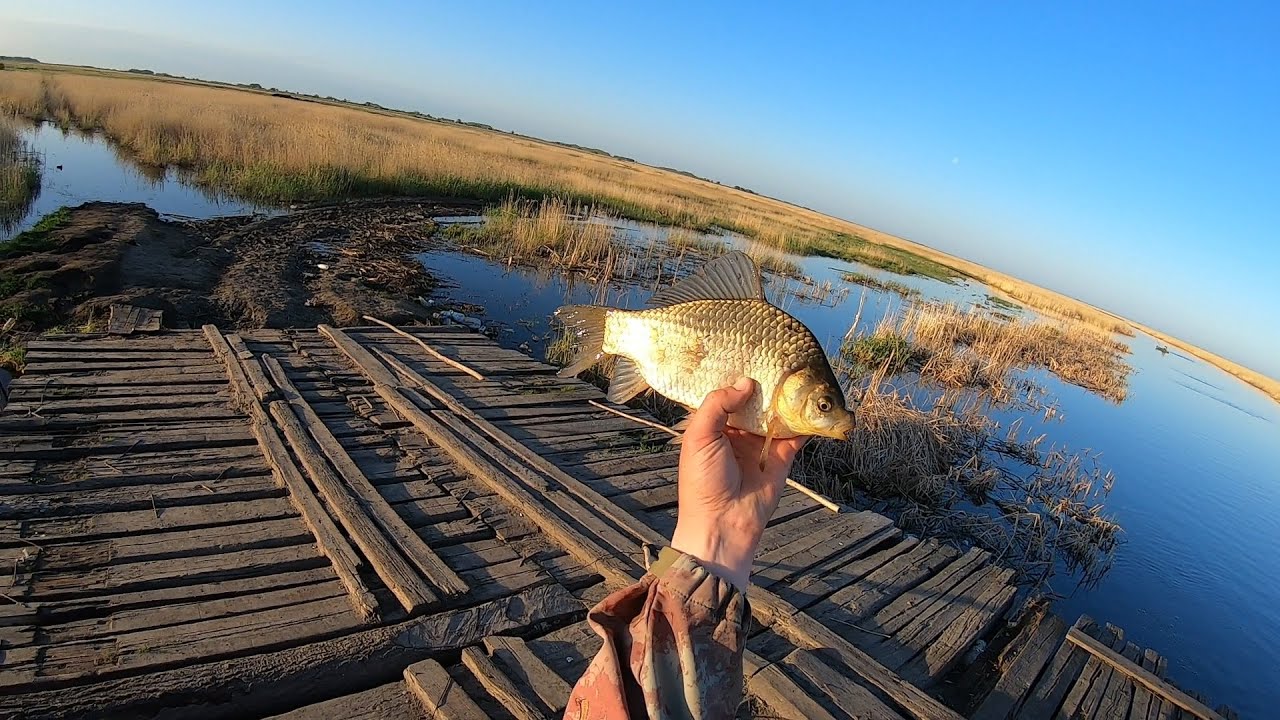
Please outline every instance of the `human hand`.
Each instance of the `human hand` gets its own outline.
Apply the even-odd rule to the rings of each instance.
[[[794,458],[807,438],[776,439],[772,442],[763,469],[759,463],[764,442],[763,437],[727,426],[728,416],[744,406],[756,390],[756,382],[744,377],[733,385],[710,393],[692,416],[684,433],[678,469],[678,520],[671,547],[696,558],[707,568],[745,591],[759,540],[777,505]]]

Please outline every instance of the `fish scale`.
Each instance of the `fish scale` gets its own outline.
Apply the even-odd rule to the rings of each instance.
[[[783,438],[812,434],[843,438],[852,427],[852,417],[819,341],[800,321],[766,301],[757,267],[742,253],[730,253],[706,264],[698,273],[654,295],[653,309],[632,311],[594,306],[564,306],[556,315],[576,338],[577,356],[560,374],[571,377],[609,355],[617,356],[608,399],[621,403],[650,388],[689,409],[697,408],[709,393],[749,376],[759,386],[744,408],[730,416],[729,425],[761,435]]]

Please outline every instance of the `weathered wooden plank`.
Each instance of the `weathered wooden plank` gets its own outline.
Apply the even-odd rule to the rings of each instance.
[[[121,564],[301,544],[311,541],[311,535],[295,517],[271,520],[157,533],[118,536],[96,541],[61,543],[42,543],[39,549],[39,566],[41,571],[66,571],[74,569],[88,569],[104,565]],[[22,551],[24,546],[0,550],[0,565],[7,564]]]
[[[819,562],[835,555],[845,553],[850,548],[867,542],[878,543],[901,534],[887,517],[867,511],[855,513],[841,514],[827,520],[828,526],[821,531],[793,539],[782,545],[757,554],[752,571],[752,583],[759,587],[769,587],[787,578],[800,575]]]
[[[1061,642],[1052,659],[1029,693],[1018,715],[1029,720],[1046,720],[1053,718],[1077,680],[1090,656],[1087,652],[1067,642]],[[1075,627],[1084,628],[1092,628],[1096,625],[1086,616],[1082,616],[1075,622]]]
[[[980,548],[974,548],[939,570],[937,574],[903,593],[871,617],[866,619],[864,626],[871,630],[893,635],[913,624],[918,626],[946,606],[948,593],[961,593],[971,584],[977,581],[990,559],[990,553]]]
[[[1101,641],[1090,636],[1078,628],[1073,628],[1068,632],[1067,640],[1083,649],[1100,662],[1129,678],[1190,714],[1203,720],[1222,720],[1220,715],[1203,704],[1156,675],[1115,651],[1115,643],[1109,647]]]
[[[462,649],[462,662],[472,673],[489,694],[493,696],[500,704],[518,720],[544,720],[548,717],[533,701],[526,697],[506,675],[478,648],[473,646]]]
[[[550,716],[559,717],[564,714],[572,689],[570,685],[566,682],[529,649],[525,641],[517,637],[491,636],[484,639],[484,645],[492,658],[505,669],[512,679],[534,693]]]
[[[1065,697],[1056,717],[1091,717],[1093,708],[1095,708],[1105,686],[1110,668],[1106,667],[1096,656],[1089,655],[1081,673]],[[1107,644],[1123,643],[1123,631],[1107,622],[1102,634]]]
[[[45,495],[49,502],[57,502],[58,497],[78,500],[80,495],[108,489],[132,488],[133,492],[144,492],[153,487],[170,485],[176,481],[206,484],[210,481],[251,478],[266,475],[271,471],[257,454],[241,457],[217,457],[212,450],[209,461],[183,465],[182,461],[139,463],[131,465],[100,459],[96,462],[54,463],[46,464],[38,469],[32,464],[24,477],[0,476],[0,496],[27,495],[33,500]],[[244,445],[230,449],[242,453]]]
[[[144,423],[180,422],[193,420],[240,419],[241,415],[229,407],[225,401],[220,401],[189,404],[183,407],[162,409],[106,411],[83,413],[65,413],[46,418],[42,417],[22,417],[0,418],[0,430],[20,432],[37,432],[67,430],[79,431],[104,425],[127,425],[131,423]]]
[[[587,622],[583,621],[547,633],[541,637],[528,642],[529,649],[570,685],[576,683],[593,657],[598,653],[604,641],[590,627]]]
[[[198,392],[155,394],[145,394],[133,396],[92,396],[80,398],[36,399],[25,401],[11,396],[7,411],[13,413],[38,413],[41,417],[50,418],[71,415],[92,415],[97,413],[136,410],[152,410],[199,407],[226,402],[230,395],[222,386],[206,385]]]
[[[784,585],[775,584],[772,589],[783,600],[799,608],[806,609],[836,592],[852,585],[902,554],[907,553],[919,543],[917,538],[906,537],[887,547],[868,553],[876,545],[864,546],[851,550],[853,560],[840,554],[818,564],[802,576]]]
[[[208,347],[196,330],[186,332],[170,332],[155,338],[108,339],[104,338],[95,338],[79,340],[53,340],[40,338],[31,340],[26,344],[30,354],[58,353],[137,353],[151,355],[155,353],[171,353],[208,354]]]
[[[1124,672],[1119,670],[1113,672],[1098,708],[1094,715],[1097,720],[1109,720],[1126,717],[1131,706],[1135,684]],[[1137,662],[1139,658],[1139,647],[1130,641],[1125,643],[1122,654],[1128,660]]]
[[[283,714],[272,716],[271,720],[422,720],[428,718],[415,698],[411,695],[403,681],[381,685],[371,689],[309,705]]]
[[[180,374],[211,372],[217,369],[216,361],[212,357],[192,355],[187,357],[160,359],[152,359],[145,354],[135,359],[115,360],[105,359],[100,361],[87,353],[82,359],[43,362],[37,359],[24,366],[24,373],[32,376],[109,371],[122,375],[127,373],[134,377],[144,377],[141,373],[160,370],[168,374]]]
[[[47,379],[56,378],[57,386],[68,388],[80,386],[89,386],[97,388],[115,386],[138,387],[144,385],[151,386],[225,383],[227,376],[216,366],[197,365],[176,367],[169,370],[159,369],[129,370],[107,370],[91,373],[61,373],[54,376],[25,376],[14,383],[14,387],[33,388],[40,388]]]
[[[214,582],[248,576],[322,567],[326,562],[311,544],[237,551],[228,553],[102,566],[87,571],[49,572],[38,571],[29,576],[19,572],[19,588],[6,590],[6,594],[22,599],[27,598],[44,601],[80,598],[174,586]]]
[[[784,658],[781,665],[797,676],[804,679],[815,699],[826,697],[831,707],[842,714],[846,713],[861,720],[902,720],[902,716],[886,705],[867,689],[847,676],[845,672],[839,671],[826,664],[816,653],[807,650],[797,649]]]
[[[453,568],[459,572],[481,568],[520,559],[521,557],[510,544],[496,539],[485,539],[465,542],[442,548],[437,553]]]
[[[399,550],[447,597],[467,593],[467,586],[428,546],[404,521],[363,474],[337,440],[301,396],[272,356],[263,356],[262,361],[290,407],[349,488],[361,502],[364,509],[385,532],[397,542]]]
[[[413,613],[422,608],[435,604],[439,599],[379,528],[322,458],[320,450],[284,400],[270,402],[270,412],[279,424],[294,452],[327,503],[329,510],[333,512],[382,580],[397,598],[407,612]]]
[[[747,692],[761,700],[769,709],[768,716],[783,718],[790,720],[836,720],[838,718],[821,705],[776,665],[768,664],[753,674],[746,685]]]
[[[972,716],[970,720],[1008,720],[1015,715],[1034,682],[1061,644],[1067,628],[1065,622],[1054,613],[1045,613],[1036,621],[1031,623],[1019,634],[1026,637],[1025,642],[1014,641],[996,663],[996,667],[1004,669],[995,685]],[[1141,719],[1145,720],[1145,709]]]
[[[429,716],[443,720],[487,720],[488,716],[465,692],[463,688],[453,680],[441,665],[434,660],[425,660],[405,668],[404,673],[405,682],[411,694],[415,696]]]
[[[262,716],[293,709],[310,702],[364,689],[371,684],[394,681],[407,665],[432,657],[446,657],[492,633],[527,633],[529,628],[582,616],[582,603],[557,585],[547,585],[525,591],[518,595],[469,608],[416,618],[399,624],[354,632],[304,646],[154,673],[141,677],[107,680],[88,686],[72,686],[50,691],[0,697],[0,711],[34,719],[52,716],[54,707],[58,717],[110,717],[136,714],[140,707],[155,715],[180,714],[186,720]]]
[[[88,456],[107,457],[128,455],[133,452],[159,452],[252,445],[254,439],[244,427],[234,425],[227,420],[213,423],[176,423],[168,427],[133,428],[126,430],[103,429],[90,438],[78,437],[70,438],[55,436],[45,433],[33,436],[23,435],[0,435],[0,453],[8,460],[31,459],[45,461],[73,459]]]
[[[286,572],[189,585],[51,602],[33,602],[26,606],[0,605],[0,625],[21,623],[48,625],[93,617],[106,617],[113,613],[142,608],[152,608],[196,601],[236,597],[325,582],[332,578],[332,572],[328,568],[318,567],[307,570]]]
[[[552,582],[551,577],[536,564],[523,559],[518,559],[507,562],[479,567],[461,573],[471,588],[466,598],[475,601],[483,601],[514,594],[524,589]]]
[[[201,505],[279,497],[281,492],[271,478],[264,473],[250,476],[212,478],[205,480],[163,483],[129,487],[114,487],[63,494],[42,494],[9,495],[0,506],[0,519],[22,518],[26,519],[94,514],[160,508],[169,508],[181,505]]]
[[[267,380],[260,365],[253,361],[253,354],[247,348],[243,340],[239,335],[232,334],[225,337],[227,343],[235,355],[241,362],[241,366],[259,403],[267,403],[277,398],[276,388]]]
[[[953,599],[948,606],[915,628],[909,625],[895,635],[895,641],[916,651],[915,657],[899,668],[899,673],[907,680],[924,687],[931,686],[949,672],[972,645],[991,630],[1012,601],[1017,589],[1007,583],[1013,572],[1010,568],[989,569],[988,578],[972,586],[969,590]],[[975,595],[971,603],[966,600]]]
[[[1147,720],[1158,715],[1158,706],[1162,702],[1162,698],[1151,693],[1145,684],[1139,683],[1134,683],[1133,694],[1133,705],[1129,707],[1129,720]],[[1142,654],[1139,661],[1143,669],[1155,674],[1158,654],[1149,647]]]
[[[840,608],[855,620],[874,614],[912,587],[954,559],[958,554],[955,550],[933,540],[928,540],[917,544],[906,553],[899,555],[869,574],[862,580],[834,593],[826,600],[819,602],[814,610],[814,615],[821,616]]]
[[[345,590],[336,580],[330,579],[324,582],[265,591],[237,597],[211,599],[195,598],[185,602],[114,612],[111,616],[69,621],[41,627],[41,645],[52,645],[69,643],[164,627],[169,627],[291,606],[298,604],[345,596]]]
[[[37,518],[21,521],[0,521],[0,528],[19,527],[12,542],[4,539],[4,533],[0,530],[0,545],[11,544],[21,539],[38,541],[59,540],[73,540],[80,541],[125,535],[222,525],[295,516],[293,509],[284,498],[269,498],[252,501],[223,503],[216,506],[198,505],[171,507],[157,506],[156,511],[151,509],[66,518]]]
[[[0,675],[0,687],[31,690],[45,686],[132,674],[145,670],[185,664],[198,660],[217,660],[333,636],[357,628],[360,623],[345,597],[334,597],[263,611],[122,634],[104,640],[40,648],[30,658],[7,666],[6,673]]]

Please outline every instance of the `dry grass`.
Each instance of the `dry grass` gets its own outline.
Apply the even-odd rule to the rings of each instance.
[[[509,198],[487,213],[486,223],[478,226],[453,226],[451,234],[460,242],[492,258],[523,263],[546,262],[565,268],[596,267],[606,263],[612,253],[618,250],[614,239],[613,219],[590,207],[572,205],[558,198],[552,198],[540,203]]]
[[[1039,585],[1053,576],[1056,562],[1061,562],[1084,583],[1095,582],[1109,568],[1121,528],[1105,515],[1100,500],[1109,492],[1114,478],[1088,453],[1069,453],[1059,448],[1042,449],[1043,437],[1023,438],[1016,427],[1004,432],[980,411],[983,402],[975,398],[960,408],[954,396],[945,395],[920,406],[915,390],[892,388],[881,371],[871,377],[857,414],[858,426],[848,441],[817,440],[805,447],[793,475],[831,497],[857,502],[857,493],[866,493],[879,501],[878,508],[895,516],[907,528],[928,536],[952,538],[985,547],[1019,572],[1019,581]]]
[[[1082,387],[1117,403],[1125,400],[1131,368],[1122,357],[1130,351],[1125,344],[1077,321],[1003,320],[977,308],[962,310],[954,305],[916,304],[898,313],[886,316],[874,333],[848,341],[841,352],[864,373],[886,364],[892,375],[908,371],[918,372],[921,378],[951,388],[981,388],[1006,401],[1012,394],[1026,389],[1013,376],[1012,370],[1033,367],[1044,368],[1066,382]]]
[[[33,70],[0,72],[0,110],[35,119],[51,118],[65,125],[101,130],[143,162],[183,165],[204,185],[259,200],[280,202],[386,194],[480,198],[499,201],[513,193],[526,197],[560,197],[571,203],[598,207],[625,217],[702,229],[720,228],[738,231],[768,245],[803,254],[821,254],[864,262],[896,272],[945,277],[960,272],[1039,310],[1082,321],[1112,332],[1132,333],[1130,322],[1082,302],[908,240],[770,198],[650,166],[523,137],[343,103],[279,98],[266,93],[191,81],[142,79],[122,73],[45,65]],[[1280,383],[1221,357],[1170,339],[1175,344],[1280,398]]]
[[[0,112],[0,228],[9,231],[27,214],[40,188],[42,159],[28,147],[21,137],[17,121],[11,116]]]

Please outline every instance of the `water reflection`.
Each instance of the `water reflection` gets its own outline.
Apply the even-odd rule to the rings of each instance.
[[[143,165],[132,162],[126,153],[101,140],[94,134],[73,129],[63,130],[48,122],[27,127],[22,134],[32,149],[43,156],[45,165],[40,192],[20,218],[8,227],[0,228],[0,242],[30,227],[41,217],[64,205],[72,206],[91,201],[126,202],[143,202],[165,216],[201,218],[252,213],[273,214],[276,210],[204,190],[185,181],[178,169]]]
[[[1056,607],[1069,621],[1083,613],[1120,625],[1135,642],[1155,647],[1169,659],[1171,675],[1181,683],[1233,704],[1245,717],[1264,717],[1280,700],[1280,686],[1265,679],[1280,662],[1280,556],[1266,551],[1280,535],[1280,405],[1233,377],[1194,358],[1157,352],[1155,339],[1141,334],[1124,340],[1133,352],[1127,359],[1134,368],[1126,401],[1120,405],[1061,381],[1042,368],[1022,373],[1045,393],[1034,401],[1051,411],[1029,415],[1026,404],[985,408],[986,414],[1006,428],[1019,421],[1024,435],[1046,433],[1046,445],[1095,450],[1117,478],[1106,506],[1124,528],[1124,540],[1109,574],[1094,588],[1069,593]],[[513,267],[447,251],[424,254],[422,261],[438,275],[456,281],[444,294],[487,308],[486,319],[500,328],[499,341],[541,357],[550,328],[549,317],[561,303],[599,302],[602,285],[580,275]],[[796,281],[772,280],[766,287],[771,299],[805,322],[832,353],[856,319],[859,334],[868,332],[907,301],[898,294],[856,287],[818,302],[800,296]],[[814,282],[839,284],[842,272],[855,271],[907,284],[927,300],[992,306],[990,289],[970,279],[948,284],[920,277],[901,277],[831,259],[792,257]],[[653,288],[606,283],[607,304],[624,308],[642,307]],[[623,223],[634,234],[644,235],[644,225]],[[1034,318],[1035,311],[999,309]],[[921,403],[928,394],[916,388]]]

